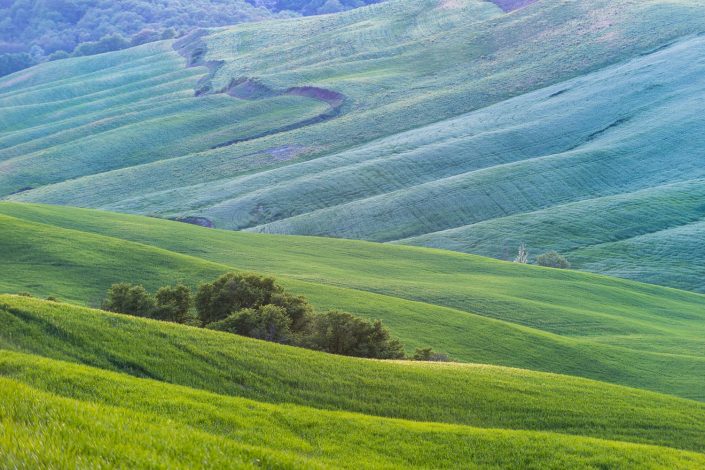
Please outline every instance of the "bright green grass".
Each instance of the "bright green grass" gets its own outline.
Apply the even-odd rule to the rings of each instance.
[[[1,296],[0,315],[3,325],[0,341],[2,349],[32,354],[189,387],[271,403],[292,403],[325,410],[345,410],[383,417],[461,424],[479,427],[547,431],[640,443],[648,443],[701,452],[705,450],[705,404],[664,395],[565,376],[482,365],[410,363],[366,360],[335,356],[243,338],[238,336],[13,296]],[[27,358],[21,367],[11,361],[0,364],[1,373],[52,392],[89,400],[108,401],[114,405],[127,402],[124,393],[142,395],[127,384],[124,388],[99,385],[104,378],[87,370],[71,381],[51,371],[50,363]],[[164,414],[177,419],[179,414],[169,410],[173,405],[166,401],[162,406]]]
[[[705,369],[704,327],[705,299],[700,295],[587,274],[514,265],[463,254],[418,248],[329,239],[273,236],[213,230],[156,219],[61,207],[7,203],[0,204],[0,248],[4,254],[0,282],[0,292],[28,291],[98,306],[109,284],[120,281],[141,282],[151,289],[180,280],[193,286],[233,268],[276,275],[290,290],[307,295],[318,308],[341,308],[369,318],[381,318],[412,352],[415,346],[432,346],[458,360],[495,364],[581,376],[703,400]]]
[[[0,351],[0,452],[4,465],[12,467],[32,467],[73,468],[77,465],[90,467],[211,468],[405,468],[476,468],[590,468],[607,466],[625,468],[691,468],[705,464],[705,455],[672,449],[548,433],[474,428],[465,426],[384,419],[345,412],[329,412],[289,405],[273,405],[219,395],[35,357]]]
[[[183,69],[183,60],[164,43],[94,58],[52,63],[0,81],[0,107],[5,125],[0,133],[0,196],[29,187],[37,188],[11,197],[20,200],[85,206],[167,217],[194,215],[208,217],[219,227],[286,233],[325,235],[427,245],[510,259],[522,239],[534,255],[566,245],[564,235],[574,226],[575,204],[580,204],[591,235],[568,252],[577,268],[702,291],[701,257],[688,251],[702,235],[697,224],[703,210],[676,200],[651,205],[640,192],[702,178],[703,122],[698,103],[703,102],[704,5],[694,0],[672,0],[570,2],[546,0],[508,15],[484,1],[393,0],[342,14],[245,25],[215,31],[205,39],[208,60],[224,62],[211,81],[216,90],[237,78],[255,78],[278,90],[313,85],[342,92],[348,97],[339,118],[283,133],[275,130],[321,112],[323,104],[308,99],[243,101],[221,96],[193,98],[193,91],[206,69]],[[220,141],[264,135],[268,136],[210,151]],[[539,212],[545,223],[529,231],[521,221]],[[603,224],[602,202],[611,196],[611,212]],[[630,210],[637,203],[644,216],[635,221]],[[674,248],[666,252],[656,248],[663,243]],[[625,250],[629,255],[606,260]]]

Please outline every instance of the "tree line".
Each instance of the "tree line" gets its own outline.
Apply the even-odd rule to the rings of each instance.
[[[379,320],[369,321],[347,312],[333,310],[317,313],[305,297],[288,292],[271,277],[231,272],[223,275],[212,282],[201,284],[194,294],[188,287],[182,284],[161,287],[152,295],[141,285],[125,283],[114,284],[109,289],[101,308],[114,312],[191,325],[240,335],[267,341],[291,345],[334,354],[379,359],[406,359],[405,348],[399,340],[391,337],[389,330]],[[431,348],[419,348],[410,359],[429,361],[448,361],[448,356],[434,352]]]

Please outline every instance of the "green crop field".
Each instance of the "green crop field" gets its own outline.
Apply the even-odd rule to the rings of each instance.
[[[705,3],[700,0],[386,0],[362,6],[370,0],[247,0],[248,8],[284,12],[273,20],[207,29],[114,52],[46,62],[0,78],[0,469],[205,468],[344,468],[705,469],[705,27]],[[163,289],[134,309],[116,300],[115,283],[139,284],[151,292],[180,283],[192,290],[229,272],[272,276],[288,293],[305,296],[311,307],[288,336],[273,336],[293,314],[272,304],[255,311],[228,304],[229,319],[211,325],[188,315],[203,314],[203,287],[196,302],[175,298],[181,324],[104,311],[99,308],[167,318],[163,295],[184,295],[184,289]],[[349,341],[368,357],[381,338],[391,344],[387,332],[404,345],[398,361],[324,354]],[[249,321],[276,344],[208,328]],[[271,297],[256,289],[230,282],[209,299],[220,305],[228,295]],[[8,0],[13,19],[0,18],[0,28],[19,27],[29,1]],[[535,266],[549,250],[568,257],[573,270]],[[91,24],[62,2],[52,4],[84,29]],[[291,18],[285,10],[305,5],[308,12],[349,11]],[[511,262],[522,244],[528,248],[528,264]],[[296,301],[278,290],[271,303]],[[46,31],[28,31],[48,43],[55,39]],[[336,318],[348,318],[358,326],[335,325]],[[115,5],[120,22],[129,17]]]
[[[171,218],[190,218],[215,227],[287,234],[319,235],[438,247],[510,260],[521,242],[528,245],[531,259],[547,250],[561,250],[578,269],[703,292],[703,208],[696,195],[703,191],[703,123],[699,104],[705,99],[704,58],[705,7],[697,0],[672,0],[571,2],[543,0],[510,12],[480,0],[393,0],[339,14],[241,25],[204,32],[189,41],[155,43],[114,53],[49,63],[0,79],[0,196],[13,200],[82,206]],[[509,10],[528,2],[495,2]]]
[[[471,255],[420,248],[331,239],[254,234],[208,229],[176,222],[83,209],[11,203],[1,203],[0,248],[4,254],[4,273],[0,278],[0,291],[11,293],[24,291],[43,296],[52,295],[74,302],[97,306],[112,282],[139,282],[151,289],[180,280],[192,286],[230,270],[251,271],[274,275],[289,289],[307,296],[319,309],[338,308],[369,318],[381,318],[409,349],[430,345],[457,360],[508,366],[574,375],[705,401],[705,296],[588,274],[505,263]]]
[[[13,296],[0,296],[0,318],[5,326],[0,333],[0,423],[0,455],[8,466],[38,465],[69,467],[78,461],[85,465],[253,467],[397,467],[456,468],[459,462],[468,467],[483,466],[537,468],[608,466],[655,468],[688,468],[704,465],[705,404],[571,377],[495,367],[452,364],[419,364],[342,358],[218,333]]]

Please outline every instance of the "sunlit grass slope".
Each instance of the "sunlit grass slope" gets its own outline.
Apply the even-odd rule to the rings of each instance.
[[[59,61],[0,81],[0,106],[8,124],[0,132],[0,195],[20,200],[94,207],[168,217],[199,216],[222,228],[241,228],[282,233],[315,234],[429,245],[509,259],[521,239],[528,244],[533,255],[552,249],[565,250],[579,268],[702,291],[701,260],[678,246],[693,246],[699,238],[701,210],[664,194],[672,184],[700,185],[703,124],[697,103],[703,102],[703,42],[705,6],[694,0],[607,1],[575,2],[544,0],[507,14],[489,1],[393,0],[342,14],[247,25],[211,32],[197,51],[216,68],[211,78],[204,67],[184,70],[184,60],[165,43],[79,61]],[[326,109],[322,101],[277,93],[310,85],[345,95],[345,103],[334,118],[291,128]],[[221,94],[194,97],[194,88],[219,90],[244,82],[249,94],[268,89],[277,92],[258,99],[240,99]],[[585,239],[567,246],[564,235],[572,227],[577,211],[590,213]],[[628,209],[636,203],[646,216],[633,220]],[[118,106],[108,107],[105,95],[118,91]],[[522,223],[540,211],[543,225]],[[73,114],[84,107],[93,111],[83,118]],[[98,135],[88,135],[94,125],[104,130]],[[233,145],[211,149],[231,140],[243,140]],[[98,64],[122,63],[114,70]],[[12,118],[36,114],[34,121]],[[131,100],[129,89],[144,95]]]
[[[432,346],[458,360],[503,365],[581,376],[703,400],[705,387],[705,298],[701,295],[588,274],[515,265],[460,253],[344,240],[264,235],[215,230],[157,219],[72,208],[10,203],[1,203],[0,248],[3,253],[0,292],[28,291],[40,296],[53,295],[76,302],[98,305],[110,283],[121,281],[140,282],[151,289],[180,280],[193,286],[233,268],[276,275],[290,289],[308,296],[318,308],[339,308],[370,318],[381,318],[411,351],[416,346]]]
[[[0,295],[0,314],[4,327],[0,335],[0,376],[32,388],[39,394],[50,394],[129,412],[153,413],[207,433],[214,433],[253,445],[262,433],[278,430],[262,443],[286,448],[288,439],[301,438],[294,448],[304,445],[314,457],[329,446],[316,438],[331,431],[335,419],[347,423],[332,437],[351,433],[350,439],[340,439],[340,452],[350,444],[365,445],[355,435],[363,436],[365,426],[377,426],[383,443],[400,429],[399,442],[406,442],[412,457],[421,458],[427,452],[434,455],[436,446],[423,450],[413,445],[412,430],[429,432],[432,443],[444,441],[433,433],[460,433],[447,444],[486,432],[463,427],[540,431],[670,447],[703,453],[705,406],[701,403],[572,377],[482,365],[405,363],[345,358],[243,338],[237,336],[20,297]],[[415,424],[316,411],[312,409],[363,413],[370,416],[462,425],[450,426]],[[530,434],[523,435],[529,450],[533,440],[550,442],[557,436]],[[498,433],[497,441],[513,442],[511,433]],[[450,451],[445,466],[459,458]],[[384,444],[367,443],[379,452]],[[221,394],[216,397],[193,389]],[[265,406],[247,400],[270,403]],[[165,383],[190,387],[176,388]],[[129,378],[115,372],[143,379]],[[224,398],[222,394],[242,399]]]
[[[40,465],[56,468],[71,468],[78,464],[94,467],[112,466],[187,468],[329,468],[456,468],[460,464],[467,467],[575,468],[616,465],[622,468],[687,468],[705,464],[704,454],[659,447],[543,432],[490,429],[435,423],[425,423],[380,418],[345,412],[320,411],[299,406],[266,404],[241,398],[228,397],[70,364],[0,351],[0,451],[4,464],[19,467]]]

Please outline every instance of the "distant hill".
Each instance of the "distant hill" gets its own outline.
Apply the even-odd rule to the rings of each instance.
[[[572,2],[545,0],[508,12],[485,1],[394,0],[338,14],[246,24],[107,54],[45,64],[0,80],[0,195],[12,200],[73,205],[152,215],[223,228],[287,234],[319,235],[440,247],[512,260],[520,243],[528,245],[530,260],[552,249],[567,255],[575,268],[705,292],[705,255],[701,249],[703,208],[698,195],[702,192],[703,121],[694,105],[705,97],[703,66],[705,7],[700,1],[610,1]]]

